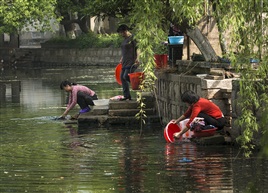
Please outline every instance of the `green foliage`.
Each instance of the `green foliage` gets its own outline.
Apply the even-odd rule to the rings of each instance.
[[[185,1],[179,0],[181,1],[175,0],[170,0],[169,3],[170,3],[170,7],[172,10],[172,16],[173,20],[179,23],[181,23],[185,21],[187,22],[188,26],[194,27],[202,18],[204,15],[204,11],[205,7],[204,6],[207,2],[208,1],[197,0]]]
[[[56,0],[48,0],[44,1],[34,0],[14,1],[6,0],[1,0],[0,7],[0,33],[7,32],[7,33],[12,32],[17,32],[18,29],[22,29],[26,24],[30,24],[38,29],[43,28],[41,29],[46,29],[50,28],[50,20],[55,17],[54,10],[56,2]]]
[[[155,45],[153,50],[155,54],[168,54],[168,47],[165,43],[161,42],[159,42],[159,43]]]
[[[225,30],[229,30],[230,34],[231,42],[229,46],[231,51],[234,51],[228,54],[232,61],[232,64],[241,75],[240,82],[239,101],[239,105],[242,111],[240,116],[237,121],[238,124],[242,129],[243,134],[236,139],[240,142],[246,156],[250,156],[251,152],[254,148],[256,143],[254,140],[254,136],[259,133],[266,133],[268,128],[264,117],[267,118],[268,106],[266,105],[268,101],[266,94],[268,90],[267,83],[267,57],[265,53],[267,53],[267,36],[263,26],[267,26],[267,17],[263,17],[261,1],[251,1],[227,0],[217,5],[221,13],[220,17],[222,22],[221,25]],[[260,60],[259,67],[253,70],[250,63],[250,58],[256,58]]]
[[[143,91],[151,91],[155,89],[154,83],[156,79],[154,72],[155,65],[154,60],[154,45],[159,42],[164,41],[160,38],[165,36],[165,33],[162,28],[163,24],[162,22],[164,19],[161,8],[162,6],[162,1],[146,0],[148,1],[140,0],[133,1],[134,5],[133,12],[131,12],[131,20],[133,24],[135,24],[136,33],[136,37],[140,51],[140,56],[141,66],[145,74],[145,79],[140,87],[142,91],[137,93],[137,100],[141,109],[137,115],[141,121],[141,126],[145,123],[145,119],[146,115],[144,109],[142,94]]]

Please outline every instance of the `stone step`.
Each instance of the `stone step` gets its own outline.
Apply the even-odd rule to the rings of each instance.
[[[111,110],[110,108],[108,115],[111,116],[123,116],[121,117],[128,116],[132,116],[136,117],[134,116],[141,110],[137,109],[121,109]],[[156,113],[154,108],[150,108],[152,109],[145,109],[146,114],[147,116],[150,115],[155,115]]]
[[[219,134],[215,134],[214,136],[205,137],[197,138],[193,138],[190,140],[198,144],[203,145],[221,145],[226,143],[225,138],[224,136]]]
[[[100,99],[94,101],[95,105],[90,112],[79,115],[77,122],[79,127],[100,126],[108,126],[108,127],[112,124],[127,125],[140,124],[140,120],[136,119],[136,115],[139,111],[138,106],[136,100],[126,101],[116,101],[108,99]],[[144,109],[147,117],[143,118],[148,124],[153,123],[160,124],[160,117],[156,115],[155,104],[154,100],[149,94],[148,97],[146,95],[145,97],[147,101],[146,103],[146,108]],[[150,106],[150,108],[147,107]]]
[[[134,99],[130,101],[122,101],[110,100],[109,104],[109,108],[110,110],[123,109],[136,109],[138,106],[136,99]]]
[[[85,127],[86,126],[107,126],[108,124],[108,115],[94,115],[88,116],[85,114],[83,114],[79,116],[78,120],[78,124],[79,128],[81,126]]]
[[[111,100],[109,103],[109,109],[113,110],[120,109],[137,109],[139,105],[136,100],[137,99],[133,99],[130,101],[121,101]],[[155,99],[150,98],[146,98],[142,101],[145,103],[145,108],[154,108],[156,103],[155,100]]]
[[[108,119],[109,121],[109,125],[114,125],[112,124],[121,125],[119,124],[124,125],[134,125],[138,127],[139,127],[140,121],[140,120],[134,117],[125,117],[113,116],[115,117],[109,117]],[[145,118],[144,119],[147,125],[148,124],[154,124],[154,123],[158,124],[160,123],[160,119],[159,116],[155,115],[151,116],[148,116]]]
[[[140,120],[132,116],[127,116],[123,117],[119,116],[113,116],[113,117],[105,115],[97,116],[98,115],[94,115],[90,116],[79,116],[77,123],[79,128],[100,127],[105,126],[103,127],[108,127],[112,125],[119,125],[139,127],[140,123]],[[145,118],[144,119],[146,123],[146,124],[150,125],[151,124],[155,124],[159,125],[160,124],[160,120],[159,116],[155,115],[153,116],[148,116]],[[69,124],[70,123],[74,124],[76,122],[72,121],[66,121],[65,124]]]

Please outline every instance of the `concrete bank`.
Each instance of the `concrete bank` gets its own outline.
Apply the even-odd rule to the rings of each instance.
[[[219,106],[227,120],[227,124],[224,131],[228,131],[231,135],[236,136],[238,131],[234,131],[232,128],[233,122],[233,106],[232,102],[235,101],[233,92],[237,92],[233,89],[233,85],[237,80],[237,78],[226,78],[225,73],[231,71],[229,64],[225,63],[211,63],[203,62],[181,61],[177,61],[176,65],[174,69],[164,69],[156,70],[156,75],[158,79],[156,82],[156,93],[158,109],[159,113],[162,118],[164,123],[168,123],[171,119],[175,119],[181,116],[185,111],[187,107],[181,100],[181,95],[184,91],[189,90],[193,90],[199,95],[210,100]]]

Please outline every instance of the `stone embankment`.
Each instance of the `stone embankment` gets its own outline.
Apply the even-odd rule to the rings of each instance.
[[[95,105],[91,111],[87,113],[80,115],[77,120],[79,129],[80,128],[105,127],[109,127],[113,125],[120,125],[132,127],[140,124],[140,119],[137,119],[136,114],[139,112],[137,100],[123,101],[107,99],[102,100],[98,100],[94,101]],[[155,97],[149,93],[143,93],[142,95],[144,99],[146,116],[144,119],[148,125],[156,124],[160,129],[161,118],[157,115],[157,111],[155,105]],[[69,121],[65,122],[68,124]]]

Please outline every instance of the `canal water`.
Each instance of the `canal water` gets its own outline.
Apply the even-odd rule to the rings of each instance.
[[[67,79],[86,85],[97,92],[99,99],[105,99],[121,94],[121,87],[115,81],[113,67],[87,67],[65,68],[44,68],[12,70],[2,69],[1,80],[17,80],[21,81],[19,96],[13,96],[11,85],[7,84],[5,97],[0,100],[0,113],[0,192],[6,193],[11,192],[85,193],[114,192],[118,193],[145,192],[178,193],[188,192],[268,192],[268,163],[266,159],[259,159],[257,152],[250,159],[245,159],[239,149],[230,145],[214,146],[201,146],[188,142],[173,144],[167,144],[163,136],[163,130],[164,126],[144,128],[142,135],[136,126],[124,127],[114,126],[110,128],[88,128],[81,130],[74,124],[65,125],[63,121],[57,121],[53,119],[63,113],[66,100],[66,94],[58,88],[61,81]],[[76,108],[70,113],[74,114],[80,109]],[[133,98],[136,93],[132,92]]]

